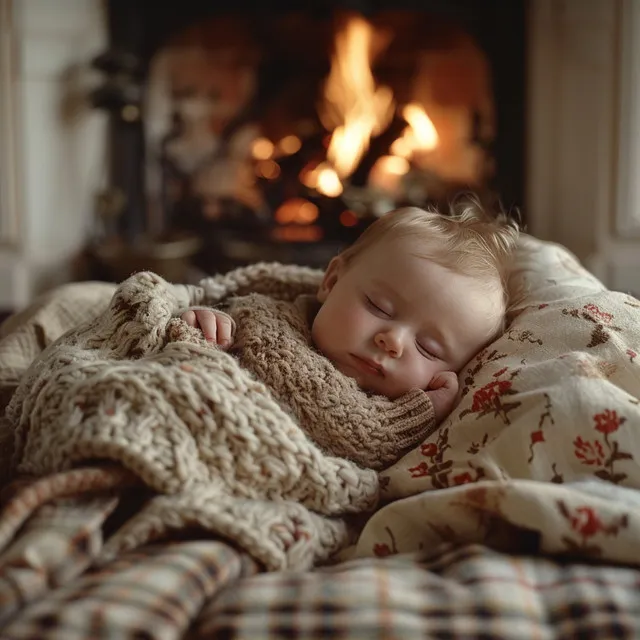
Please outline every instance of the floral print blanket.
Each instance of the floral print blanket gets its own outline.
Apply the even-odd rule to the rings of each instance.
[[[381,476],[386,505],[368,521],[355,551],[359,555],[385,555],[431,548],[442,542],[480,542],[500,548],[523,547],[543,553],[573,554],[635,564],[640,557],[640,470],[640,304],[632,295],[606,290],[565,248],[525,237],[510,285],[513,292],[523,292],[522,303],[514,307],[506,333],[471,361],[461,375],[461,401],[440,429]]]

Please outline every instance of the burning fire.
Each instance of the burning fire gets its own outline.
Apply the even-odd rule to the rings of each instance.
[[[437,147],[439,138],[434,125],[422,106],[416,103],[410,103],[405,106],[402,111],[403,118],[410,124],[404,131],[402,137],[395,141],[394,145],[401,143],[411,154],[415,152],[426,151],[431,151]],[[396,153],[398,155],[406,156]]]
[[[326,162],[309,171],[303,172],[302,180],[308,186],[330,197],[338,197],[343,191],[342,181],[353,173],[369,147],[371,138],[383,132],[390,124],[396,107],[391,89],[384,86],[377,86],[370,67],[376,52],[381,50],[380,35],[368,21],[358,16],[352,16],[336,36],[336,43],[329,76],[325,85],[324,100],[319,109],[319,114],[324,126],[332,132]],[[370,185],[384,190],[393,191],[401,178],[410,170],[409,160],[436,148],[439,140],[435,127],[423,107],[415,102],[404,106],[401,112],[408,125],[401,136],[391,146],[390,155],[378,159],[370,177]]]
[[[302,182],[308,187],[314,189],[325,196],[332,197],[337,197],[343,193],[343,185],[336,171],[327,162],[323,162],[312,168],[305,168],[302,172],[300,177]]]
[[[367,151],[371,137],[379,134],[387,128],[393,116],[394,104],[392,91],[387,87],[377,87],[370,66],[373,56],[375,29],[363,18],[358,16],[350,18],[336,36],[335,51],[332,60],[330,73],[325,85],[324,101],[319,110],[321,121],[328,130],[333,131],[326,157],[339,177],[344,179],[353,173],[363,155]]]
[[[359,16],[350,16],[337,32],[330,73],[324,86],[324,99],[319,108],[320,120],[330,133],[325,161],[309,165],[302,170],[300,177],[301,183],[328,197],[335,198],[343,194],[345,181],[355,170],[369,147],[371,138],[385,131],[391,123],[396,107],[391,88],[377,85],[372,73],[371,64],[376,55],[388,44],[368,21]],[[388,155],[378,158],[369,175],[369,186],[391,194],[398,192],[403,176],[411,170],[411,161],[419,163],[425,156],[439,145],[439,137],[433,123],[420,102],[412,102],[401,108],[401,115],[408,124],[399,138],[391,145]],[[279,166],[274,159],[297,152],[301,147],[301,139],[291,134],[275,144],[264,137],[254,140],[251,152],[257,163],[256,171],[262,178],[273,179],[280,175]]]

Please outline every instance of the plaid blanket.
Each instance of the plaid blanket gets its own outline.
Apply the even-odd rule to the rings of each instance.
[[[41,493],[37,482],[13,486],[4,500],[17,506],[17,495],[25,506],[11,511],[12,523],[3,518],[1,533],[21,526],[20,533],[0,556],[0,637],[7,640],[26,639],[148,638],[157,640],[228,638],[263,640],[275,638],[325,639],[458,638],[508,639],[537,638],[640,638],[640,569],[580,563],[523,555],[506,555],[477,544],[441,546],[429,552],[355,560],[309,572],[258,573],[258,566],[246,555],[222,541],[202,538],[201,533],[147,546],[125,554],[101,569],[91,568],[107,533],[143,496],[132,494],[125,500],[109,494],[64,499],[39,506],[25,519],[28,504],[37,504]]]

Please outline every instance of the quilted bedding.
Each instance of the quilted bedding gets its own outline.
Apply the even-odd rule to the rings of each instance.
[[[6,485],[0,498],[0,638],[90,638],[97,637],[200,638],[407,638],[640,637],[640,469],[637,460],[640,455],[640,303],[630,295],[608,291],[560,247],[524,237],[510,286],[524,294],[504,335],[474,359],[461,374],[462,396],[456,409],[436,433],[379,477],[386,503],[366,522],[358,540],[337,563],[310,571],[264,572],[264,566],[230,539],[207,535],[197,526],[126,552],[102,567],[96,564],[105,543],[154,496],[124,475],[109,487],[99,466],[88,470],[101,485],[78,483],[73,469],[38,479],[19,478]],[[114,287],[109,285],[75,284],[57,291],[3,328],[0,343],[0,390],[8,399],[30,359],[62,331],[105,310]],[[5,422],[1,437],[9,438]]]

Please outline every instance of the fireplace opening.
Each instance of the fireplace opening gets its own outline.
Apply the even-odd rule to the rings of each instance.
[[[509,51],[509,42],[524,34],[523,12],[491,10],[492,3],[425,1],[409,8],[390,3],[356,7],[335,4],[302,10],[238,11],[203,9],[191,13],[183,3],[172,3],[173,22],[150,5],[111,0],[112,45],[140,56],[142,69],[141,118],[111,131],[122,140],[111,148],[132,153],[141,188],[128,189],[121,225],[155,238],[191,233],[201,245],[191,261],[207,274],[263,259],[322,266],[374,220],[397,206],[445,206],[460,193],[470,191],[489,204],[520,205],[522,196],[524,48]],[[123,171],[115,157],[115,173]]]

